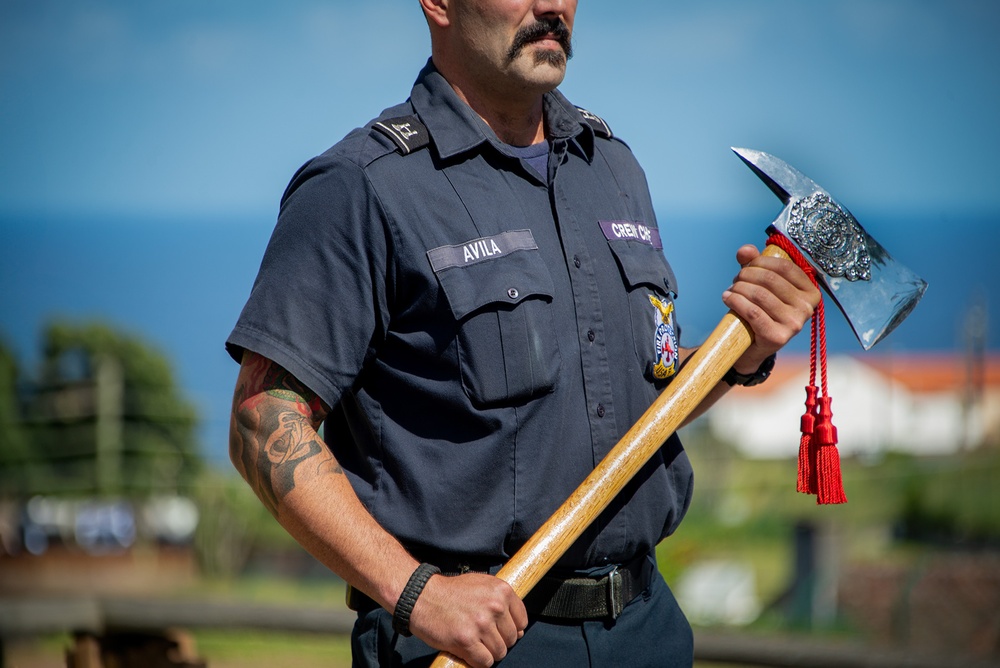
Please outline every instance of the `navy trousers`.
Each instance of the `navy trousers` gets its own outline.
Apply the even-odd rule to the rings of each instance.
[[[693,663],[693,637],[691,628],[669,588],[658,573],[654,573],[650,588],[631,602],[614,621],[591,621],[571,623],[555,623],[539,620],[531,620],[525,634],[496,666],[501,668],[610,668],[625,666],[632,668],[690,668]],[[438,653],[415,637],[401,637],[391,629],[391,616],[381,607],[360,615],[352,635],[353,667],[358,668],[422,668],[430,665]]]

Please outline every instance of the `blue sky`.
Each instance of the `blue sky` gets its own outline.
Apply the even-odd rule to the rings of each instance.
[[[647,170],[655,201],[672,212],[740,210],[758,189],[733,174],[742,169],[727,152],[730,145],[744,145],[781,155],[856,208],[998,211],[1000,95],[1000,4],[987,0],[783,0],[627,3],[582,1],[578,12],[575,57],[563,89],[573,100],[607,118],[615,131],[630,142]],[[0,209],[13,212],[102,213],[272,213],[289,174],[304,160],[405,95],[430,47],[416,1],[376,0],[360,3],[331,0],[130,2],[123,0],[6,0],[0,7]]]
[[[425,24],[414,0],[321,0],[254,1],[3,0],[0,4],[0,331],[24,357],[35,355],[40,325],[53,315],[106,319],[150,338],[176,360],[184,387],[204,406],[210,451],[220,453],[235,368],[221,346],[246,297],[288,179],[300,164],[405,95],[430,49]],[[562,89],[573,101],[604,117],[644,164],[671,260],[682,283],[681,318],[689,344],[704,336],[722,313],[717,297],[733,273],[732,254],[739,243],[763,241],[763,229],[780,207],[776,199],[728,150],[731,145],[767,150],[795,165],[844,203],[883,245],[932,284],[916,313],[879,349],[954,348],[968,304],[982,299],[997,322],[1000,307],[993,274],[1000,202],[1000,4],[991,0],[746,0],[618,3],[583,0],[578,9],[574,56]],[[989,346],[1000,351],[1000,327],[993,324]]]

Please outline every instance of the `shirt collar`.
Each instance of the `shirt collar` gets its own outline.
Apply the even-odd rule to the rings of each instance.
[[[422,123],[426,126],[438,153],[444,159],[472,149],[486,142],[498,147],[502,144],[493,131],[468,105],[461,100],[446,80],[429,60],[418,76],[411,92],[410,100]],[[550,141],[575,140],[589,159],[593,153],[593,130],[578,111],[557,89],[544,96],[543,105],[547,136]]]

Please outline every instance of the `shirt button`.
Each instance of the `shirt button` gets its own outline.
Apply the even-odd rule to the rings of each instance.
[[[602,418],[603,418],[605,414],[605,408],[602,404],[598,404],[597,409],[597,415]]]
[[[507,292],[508,297],[511,299],[516,299],[519,295],[519,291],[515,288],[509,288]]]
[[[582,263],[578,255],[574,255],[573,260],[574,265],[576,268],[580,268]]]
[[[592,330],[588,330],[587,335],[587,337],[590,342],[594,342],[596,338],[596,333]]]

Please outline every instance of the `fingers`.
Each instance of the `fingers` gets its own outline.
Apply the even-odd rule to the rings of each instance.
[[[811,312],[819,301],[819,293],[804,272],[788,260],[761,257],[739,271],[730,290],[742,294],[752,301],[759,302],[762,307],[783,305]]]
[[[757,359],[777,351],[799,332],[812,314],[821,296],[809,278],[801,269],[788,259],[761,255],[755,247],[748,245],[737,250],[737,259],[742,266],[730,288],[723,293],[723,302],[746,322],[754,331],[754,349],[750,357]]]
[[[475,668],[487,668],[506,656],[507,652],[523,634],[528,622],[527,613],[522,602],[507,583],[493,576],[481,574],[468,574],[449,577],[437,575],[431,578],[417,602],[411,616],[411,629],[419,637],[432,646],[449,652]]]
[[[737,286],[731,291],[727,291],[723,300],[726,305],[746,322],[754,332],[754,345],[767,353],[762,358],[779,349],[800,331],[808,318],[798,319],[784,314],[789,312],[785,305],[768,293],[748,290]]]
[[[754,246],[746,245],[737,250],[737,260],[741,266],[741,270],[734,279],[734,283],[740,279],[751,280],[755,276],[765,282],[770,278],[780,277],[795,290],[814,297],[811,301],[813,308],[818,303],[819,294],[809,277],[793,261],[780,257],[769,257],[760,254]],[[768,283],[773,287],[781,287],[781,282]],[[775,277],[768,277],[770,273],[774,273]]]
[[[510,605],[505,609],[494,616],[496,628],[503,643],[505,649],[512,647],[519,638],[523,636],[523,629],[527,627],[527,622],[526,618],[519,623],[512,608],[523,611],[524,607],[522,602],[518,600],[519,605],[516,606]]]
[[[474,613],[472,619],[474,635],[467,639],[469,651],[481,657],[485,665],[491,665],[493,661],[499,661],[505,657],[509,648],[518,640],[518,631],[508,608],[499,601],[492,601],[487,606]],[[483,653],[484,648],[489,656]]]

